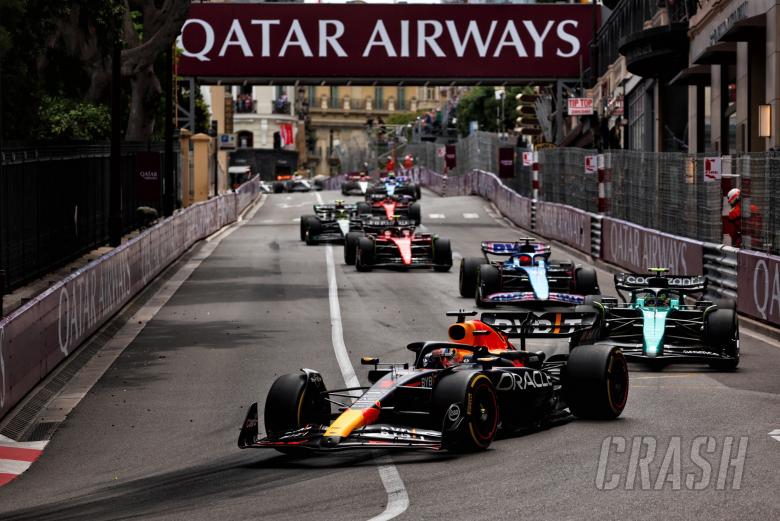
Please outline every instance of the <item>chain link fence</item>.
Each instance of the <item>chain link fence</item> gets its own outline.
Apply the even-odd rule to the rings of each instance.
[[[540,198],[545,201],[569,205],[581,209],[592,212],[596,212],[598,203],[598,177],[595,172],[591,173],[585,173],[585,156],[593,154],[593,151],[573,148],[559,148],[539,151],[540,175]]]
[[[616,150],[605,154],[604,179],[605,215],[678,236],[718,244],[724,243],[771,253],[780,253],[780,154],[770,153],[747,154],[733,158],[721,158],[723,181],[706,179],[705,171],[707,156],[678,153],[661,153],[626,150]],[[595,150],[568,148],[539,150],[540,200],[568,205],[594,213],[598,212],[599,190],[599,172],[585,173],[586,156],[596,156]],[[498,151],[502,144],[497,135],[485,132],[476,132],[456,143],[456,167],[448,172],[450,176],[460,176],[474,170],[498,173]],[[443,144],[425,142],[407,144],[404,152],[413,154],[417,165],[426,167],[436,172],[444,172]],[[515,151],[515,176],[503,182],[522,196],[530,197],[532,192],[532,167],[522,165],[522,148]],[[742,200],[737,211],[727,203],[724,194],[732,186],[742,188]]]
[[[722,168],[726,175],[731,174],[733,180],[732,185],[741,189],[741,200],[734,206],[728,204],[724,205],[724,230],[733,237],[732,243],[737,246],[754,250],[777,254],[780,253],[780,154],[774,152],[746,154],[723,163]]]

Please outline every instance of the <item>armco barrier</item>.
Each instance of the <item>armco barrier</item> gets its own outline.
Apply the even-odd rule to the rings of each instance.
[[[591,216],[586,212],[570,206],[552,203],[536,201],[536,231],[544,237],[559,240],[589,255],[591,251]]]
[[[638,273],[645,273],[649,267],[664,267],[676,274],[703,274],[703,243],[663,233],[620,220],[604,217],[601,226],[601,258],[608,262]]]
[[[738,309],[742,312],[755,318],[772,323],[774,325],[780,325],[780,257],[752,251],[740,250],[738,254],[738,284],[742,291],[738,292]]]
[[[166,267],[195,243],[235,220],[259,192],[259,182],[257,177],[241,186],[235,193],[229,193],[185,209],[166,219],[58,282],[0,321],[0,418],[4,415],[56,366],[148,284]]]

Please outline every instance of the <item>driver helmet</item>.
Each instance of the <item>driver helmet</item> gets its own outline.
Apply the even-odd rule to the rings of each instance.
[[[729,203],[732,207],[736,205],[740,198],[741,192],[742,191],[738,188],[732,188],[727,194],[727,199]]]

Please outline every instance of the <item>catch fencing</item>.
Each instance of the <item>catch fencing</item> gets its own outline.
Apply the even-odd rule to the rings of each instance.
[[[108,242],[110,158],[110,145],[106,143],[93,144],[54,145],[44,146],[5,145],[0,158],[2,165],[0,169],[0,270],[5,271],[5,290],[14,289],[89,251]],[[135,180],[137,153],[148,151],[161,153],[161,168],[165,160],[162,143],[123,143],[121,148],[122,206],[123,232],[138,228],[136,209],[139,205]],[[180,155],[174,150],[174,162]]]
[[[58,282],[4,318],[0,319],[0,419],[36,385],[170,264],[195,243],[236,220],[239,214],[256,198],[260,191],[259,178],[255,177],[233,193],[226,194],[192,206],[178,212]]]

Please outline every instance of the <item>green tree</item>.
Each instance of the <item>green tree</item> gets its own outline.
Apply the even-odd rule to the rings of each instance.
[[[2,92],[3,136],[19,139],[55,137],[35,134],[50,127],[39,118],[45,116],[49,122],[72,116],[73,106],[66,103],[49,103],[47,109],[67,111],[59,115],[45,114],[40,110],[43,100],[49,98],[85,103],[78,112],[84,117],[99,116],[99,111],[89,111],[87,105],[107,105],[110,95],[112,48],[120,41],[122,45],[122,76],[127,105],[125,140],[146,140],[153,136],[163,97],[158,77],[162,72],[162,54],[171,49],[189,10],[190,0],[3,0],[0,4],[0,53]]]
[[[515,127],[515,121],[517,117],[516,107],[517,107],[516,95],[522,92],[533,92],[532,87],[524,86],[506,87],[503,102],[503,118],[500,117],[502,110],[502,101],[495,98],[495,87],[475,87],[461,97],[457,107],[458,129],[462,135],[468,135],[470,121],[477,121],[481,131],[496,132],[502,129],[509,132]]]

